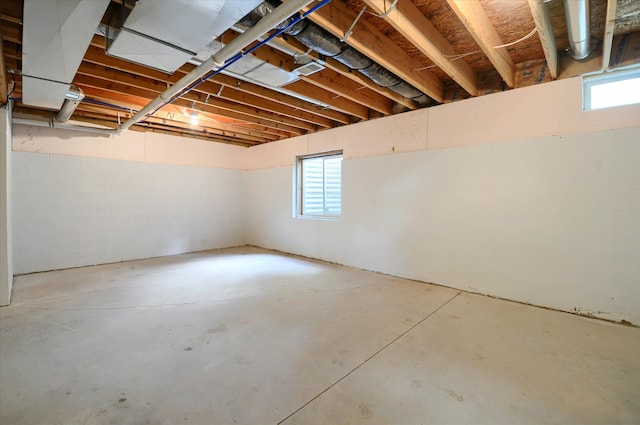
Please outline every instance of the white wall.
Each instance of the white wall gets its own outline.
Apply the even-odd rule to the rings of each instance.
[[[477,98],[316,133],[247,149],[147,133],[127,133],[118,139],[20,126],[14,128],[14,217],[16,273],[138,258],[248,243],[274,249],[529,303],[640,324],[640,131],[640,105],[589,112],[581,112],[581,80],[577,78]],[[344,148],[343,217],[338,222],[292,218],[292,172],[295,155]]]
[[[44,153],[58,155],[114,159],[141,162],[235,169],[246,169],[246,149],[242,147],[162,134],[128,131],[118,136],[105,136],[97,134],[66,130],[20,125],[13,125],[13,152]]]
[[[0,108],[0,223],[0,306],[9,304],[11,297],[13,278],[13,257],[12,234],[12,201],[11,192],[12,182],[11,127],[10,121],[11,115],[7,108]]]
[[[14,227],[15,273],[22,273],[128,260],[246,244],[246,171],[242,170],[246,148],[140,133],[126,133],[131,139],[113,140],[91,137],[84,139],[76,133],[60,132],[54,130],[16,126],[14,149],[36,146],[56,153],[13,152]],[[95,151],[97,156],[135,158],[142,161],[61,155],[56,152],[86,155]],[[201,166],[207,162],[237,169],[225,169],[214,166]],[[191,160],[191,165],[164,164],[171,160],[180,164]]]
[[[250,149],[249,198],[249,242],[255,245],[524,302],[611,319],[640,323],[640,162],[640,106],[581,113],[580,78],[498,94],[337,129]],[[295,155],[329,150],[344,147],[343,176],[343,218],[338,222],[292,218],[292,167]]]

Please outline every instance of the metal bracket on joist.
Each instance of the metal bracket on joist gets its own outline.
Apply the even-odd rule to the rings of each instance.
[[[344,36],[340,39],[341,42],[345,42],[351,35],[355,26],[360,19],[362,15],[363,15],[367,8],[365,5],[361,10],[352,24],[346,32]]]
[[[396,6],[398,2],[398,0],[394,0],[394,1],[389,7],[386,11],[386,12],[380,15],[376,15],[380,18],[383,18],[387,16],[388,16],[389,12],[390,14]]]
[[[355,26],[361,18],[368,6],[364,6],[361,10],[352,24],[346,32],[344,36],[339,40],[344,43],[352,34]],[[377,15],[373,15],[379,18],[385,18],[388,14],[392,12],[395,7],[397,6],[398,0],[394,0],[393,2],[387,9],[383,14]],[[372,12],[367,12],[370,13]]]

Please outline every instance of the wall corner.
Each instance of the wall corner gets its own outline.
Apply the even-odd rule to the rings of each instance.
[[[10,304],[13,281],[13,265],[12,224],[12,169],[11,164],[12,152],[11,105],[10,103],[0,109],[0,207],[0,306],[4,306]]]

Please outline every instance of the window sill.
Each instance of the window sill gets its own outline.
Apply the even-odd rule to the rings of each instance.
[[[327,216],[305,215],[295,215],[294,218],[299,219],[311,220],[326,221],[330,221],[337,222],[341,221],[341,217],[339,216]]]

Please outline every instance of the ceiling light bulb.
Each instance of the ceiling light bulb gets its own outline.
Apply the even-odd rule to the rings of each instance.
[[[192,112],[190,115],[191,124],[193,125],[197,125],[198,123],[198,114],[196,112]]]

